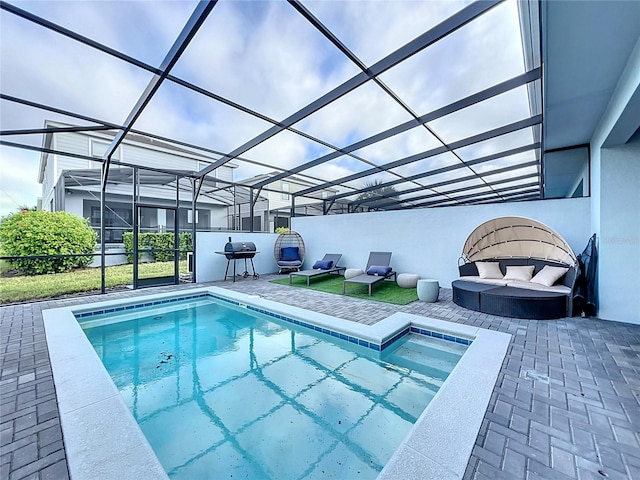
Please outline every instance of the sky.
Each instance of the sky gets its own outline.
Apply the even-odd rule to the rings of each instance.
[[[361,71],[285,1],[223,1],[218,3],[171,73],[279,122]],[[116,123],[123,123],[151,78],[151,74],[1,10],[0,15],[0,92]],[[508,0],[482,17],[379,77],[419,115],[524,72],[516,3]],[[194,9],[195,1],[14,1],[10,3],[154,66],[159,65]],[[465,1],[335,1],[302,2],[363,62],[370,66],[465,6]],[[165,81],[135,125],[137,129],[227,152],[238,147],[270,127],[270,123]],[[376,84],[369,82],[293,126],[337,147],[347,146],[412,118]],[[530,115],[525,88],[434,121],[430,126],[448,143]],[[439,146],[439,141],[424,128],[418,128],[356,152],[366,163],[344,156],[304,172],[328,181]],[[0,216],[16,210],[19,205],[34,205],[42,187],[37,182],[40,153],[0,146]],[[280,168],[293,168],[332,150],[292,132],[283,132],[241,155],[273,168],[244,164],[234,172],[236,181]],[[0,101],[0,122],[2,130],[41,128],[46,119],[78,124],[78,120],[5,101]],[[455,157],[444,155],[398,168],[375,178],[388,181],[459,161]],[[495,141],[464,150],[471,159],[502,149]],[[4,136],[4,140],[41,146],[42,135]],[[354,188],[374,179],[369,177],[353,182]]]

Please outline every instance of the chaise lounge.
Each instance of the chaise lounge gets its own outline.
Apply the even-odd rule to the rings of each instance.
[[[342,294],[346,293],[346,283],[352,283],[368,285],[368,293],[370,297],[372,293],[372,285],[389,278],[396,280],[396,272],[389,266],[392,253],[390,252],[370,252],[365,272],[361,274],[343,281],[343,285]]]
[[[341,254],[326,254],[323,259],[315,263],[312,269],[293,272],[289,273],[289,283],[292,284],[292,276],[302,276],[306,277],[307,285],[308,287],[310,284],[310,278],[326,274],[339,274],[345,271],[346,268],[337,265],[342,256]]]

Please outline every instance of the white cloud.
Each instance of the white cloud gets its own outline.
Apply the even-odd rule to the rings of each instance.
[[[345,43],[347,47],[369,66],[391,53],[454,13],[461,8],[466,1],[444,0],[403,0],[399,1],[379,0],[336,2],[316,1],[304,2],[310,10]]]

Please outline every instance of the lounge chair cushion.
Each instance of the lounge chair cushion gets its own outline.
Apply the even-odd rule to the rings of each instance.
[[[281,247],[281,252],[280,261],[300,261],[299,247]]]
[[[319,260],[314,263],[314,264],[312,268],[315,269],[327,270],[333,267],[333,260],[322,261],[324,260]]]
[[[506,266],[506,273],[503,278],[506,280],[527,281],[527,282],[531,280],[535,266],[531,265],[526,266]]]
[[[557,267],[546,265],[529,281],[531,282],[550,287],[556,283],[556,281],[566,274],[569,269],[562,267]]]
[[[384,276],[388,275],[392,270],[392,267],[388,266],[370,266],[366,273],[369,275]]]
[[[289,261],[283,260],[285,261],[281,260],[277,262],[277,265],[282,267],[291,266],[297,267],[302,265],[302,262],[299,260],[293,260]]]
[[[503,275],[500,269],[499,262],[475,262],[476,267],[478,271],[480,278],[487,279],[502,279]]]

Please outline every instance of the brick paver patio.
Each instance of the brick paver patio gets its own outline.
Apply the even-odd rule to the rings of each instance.
[[[640,479],[640,326],[594,319],[571,318],[547,321],[510,319],[464,310],[451,302],[451,290],[442,288],[439,302],[432,304],[418,302],[402,307],[268,283],[274,274],[257,280],[247,279],[236,282],[216,282],[217,286],[262,296],[268,299],[370,325],[397,311],[401,311],[511,333],[512,340],[465,474],[465,479],[630,479]],[[68,473],[57,405],[41,312],[45,309],[186,288],[182,286],[118,292],[102,296],[88,296],[0,307],[1,328],[0,371],[1,406],[0,435],[1,462],[0,478],[9,480],[28,479],[67,479]]]

